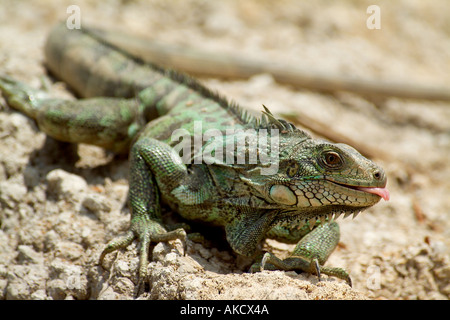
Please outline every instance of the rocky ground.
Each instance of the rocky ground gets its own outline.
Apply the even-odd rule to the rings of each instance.
[[[289,272],[245,273],[246,262],[218,244],[205,245],[189,242],[187,254],[183,257],[181,242],[161,243],[154,247],[150,266],[149,285],[139,299],[448,299],[450,295],[450,165],[450,103],[389,98],[371,99],[348,93],[325,94],[277,84],[270,75],[262,74],[245,80],[201,79],[204,83],[252,110],[260,110],[263,103],[278,115],[289,115],[291,122],[302,113],[327,124],[330,130],[370,150],[374,159],[387,170],[391,200],[380,203],[354,219],[341,220],[341,243],[327,264],[347,268],[355,284],[352,289],[342,281],[325,276],[321,283],[313,276]],[[50,78],[44,69],[42,47],[49,30],[58,21],[67,19],[66,9],[71,3],[80,6],[83,24],[124,31],[151,39],[208,50],[216,54],[231,53],[280,62],[331,74],[342,74],[374,80],[450,87],[450,22],[446,0],[424,1],[379,1],[382,17],[380,30],[369,30],[366,25],[368,1],[255,1],[101,1],[5,1],[0,2],[0,73],[7,74],[36,87],[46,87],[52,94],[71,98],[72,94],[63,84]],[[127,229],[130,216],[126,205],[128,161],[93,147],[80,145],[77,153],[73,147],[58,143],[39,132],[34,122],[14,111],[0,99],[0,299],[134,299],[137,269],[136,244],[116,254],[108,254],[103,268],[97,265],[99,254],[106,242]],[[293,247],[269,240],[266,245],[279,256],[286,255]]]

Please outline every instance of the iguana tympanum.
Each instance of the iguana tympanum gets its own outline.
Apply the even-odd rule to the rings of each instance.
[[[68,142],[93,144],[118,152],[129,152],[130,169],[129,178],[129,205],[131,209],[131,224],[127,233],[107,244],[101,255],[100,260],[108,253],[127,246],[136,238],[141,244],[139,274],[140,283],[146,279],[150,243],[178,239],[186,243],[186,231],[181,228],[169,231],[162,223],[160,206],[163,202],[184,218],[208,223],[225,228],[227,240],[234,251],[244,256],[255,256],[263,239],[270,238],[289,243],[298,243],[291,255],[283,261],[270,253],[265,253],[261,261],[254,264],[252,270],[268,269],[299,270],[319,275],[322,273],[351,281],[345,269],[323,266],[339,240],[339,227],[335,220],[340,214],[355,214],[375,204],[382,198],[389,199],[384,170],[347,145],[318,140],[284,120],[276,119],[265,106],[260,119],[251,115],[187,76],[146,63],[107,43],[87,29],[69,30],[62,23],[52,31],[45,46],[46,65],[55,76],[67,82],[84,99],[66,100],[51,98],[44,92],[32,89],[6,76],[0,77],[0,88],[9,105],[34,119],[42,131],[55,139]]]

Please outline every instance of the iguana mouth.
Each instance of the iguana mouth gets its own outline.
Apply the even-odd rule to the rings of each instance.
[[[367,187],[355,186],[339,183],[334,181],[330,181],[340,186],[351,189],[364,192],[373,194],[377,195],[382,198],[386,201],[389,201],[390,197],[390,193],[386,187]]]
[[[354,187],[354,189],[365,192],[374,194],[379,196],[385,200],[386,201],[388,201],[390,199],[390,195],[388,189],[385,187],[381,188],[375,187]]]

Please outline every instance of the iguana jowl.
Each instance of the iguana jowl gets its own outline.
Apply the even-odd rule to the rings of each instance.
[[[300,270],[320,275],[320,272],[350,281],[350,277],[345,270],[323,265],[339,241],[339,226],[334,220],[341,214],[355,214],[375,204],[382,198],[389,200],[385,173],[380,167],[347,145],[312,139],[308,134],[283,120],[275,119],[267,108],[260,119],[248,115],[245,111],[186,76],[148,64],[105,42],[89,30],[69,30],[63,25],[59,25],[51,32],[45,47],[46,63],[51,72],[68,83],[83,99],[73,101],[49,98],[43,91],[34,90],[5,76],[0,78],[0,88],[9,105],[35,119],[42,131],[58,140],[79,143],[90,143],[118,152],[129,152],[130,167],[129,184],[129,204],[131,208],[131,227],[125,235],[110,242],[101,254],[100,261],[108,253],[129,245],[135,238],[141,242],[139,276],[142,282],[147,276],[149,243],[179,239],[186,243],[186,233],[182,228],[168,232],[162,223],[160,205],[164,202],[186,219],[201,221],[224,227],[227,239],[233,250],[242,255],[253,256],[264,239],[271,238],[290,243],[298,243],[291,256],[283,261],[270,253],[265,254],[260,264],[255,264],[252,270],[265,269]],[[201,120],[201,135],[212,129],[222,132],[225,140],[239,139],[243,131],[251,129],[255,132],[278,130],[278,170],[269,176],[260,173],[266,164],[259,162],[254,163],[218,162],[184,163],[171,138],[174,130],[182,129],[194,139],[194,124]],[[202,149],[192,152],[192,159],[207,146],[208,141],[203,141]],[[233,128],[233,134],[227,134],[228,128]]]

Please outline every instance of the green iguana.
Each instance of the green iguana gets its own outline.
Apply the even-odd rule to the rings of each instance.
[[[262,241],[268,237],[297,245],[289,258],[282,260],[269,253],[264,254],[261,262],[253,264],[252,271],[263,269],[299,270],[311,273],[332,275],[352,283],[345,269],[323,266],[339,240],[339,226],[334,220],[341,214],[355,214],[375,204],[382,198],[389,200],[384,170],[349,146],[315,139],[285,120],[275,118],[265,106],[261,118],[257,118],[187,76],[146,63],[107,43],[90,30],[68,30],[62,23],[52,31],[45,46],[46,65],[54,75],[66,81],[83,99],[67,100],[51,98],[44,92],[32,89],[6,76],[0,77],[0,88],[9,105],[34,119],[42,131],[55,139],[68,142],[93,144],[117,152],[129,152],[130,169],[129,178],[129,205],[131,209],[131,224],[127,233],[107,244],[100,257],[100,264],[107,253],[126,247],[136,238],[140,243],[139,284],[146,280],[150,243],[180,239],[186,245],[186,231],[181,228],[170,231],[163,225],[160,206],[163,202],[185,219],[205,222],[225,228],[227,240],[234,251],[244,256],[255,256]]]

